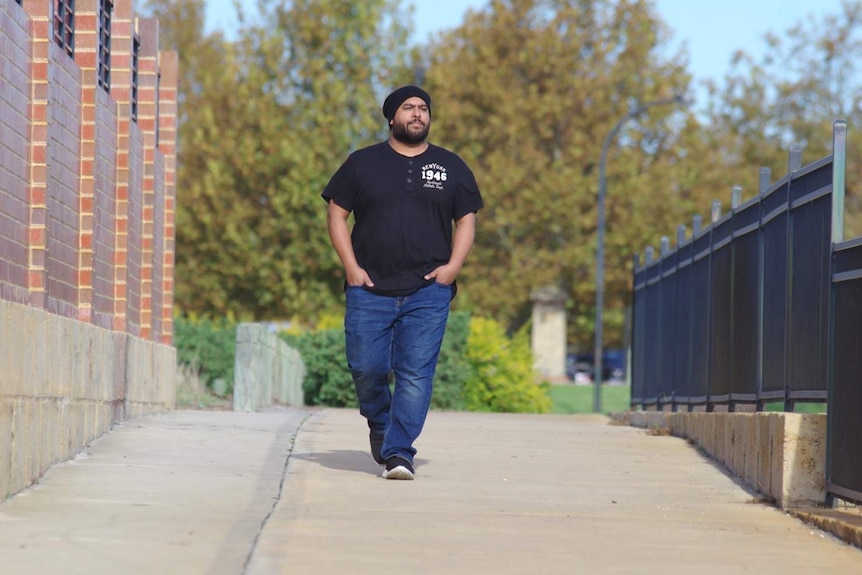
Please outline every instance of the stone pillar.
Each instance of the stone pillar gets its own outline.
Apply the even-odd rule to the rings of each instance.
[[[567,298],[566,294],[560,289],[556,287],[539,288],[531,293],[531,300],[533,304],[532,317],[532,348],[536,361],[535,366],[542,377],[551,381],[565,381],[566,345],[566,320],[565,305]]]

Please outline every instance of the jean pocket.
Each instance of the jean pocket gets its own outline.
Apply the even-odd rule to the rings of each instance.
[[[450,292],[450,301],[454,298],[457,292],[457,282],[453,282],[452,284],[446,284],[435,282],[434,285],[444,289],[448,289]]]

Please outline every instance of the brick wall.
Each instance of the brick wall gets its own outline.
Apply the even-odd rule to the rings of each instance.
[[[137,415],[173,408],[176,394],[176,351],[172,346],[177,54],[160,52],[158,22],[135,17],[131,0],[114,0],[110,18],[110,56],[100,52],[100,0],[74,1],[74,51],[54,42],[54,0],[0,0],[0,499],[26,488],[56,462],[67,460],[117,422]],[[100,62],[110,62],[110,78]]]
[[[173,277],[177,55],[158,51],[158,21],[134,17],[131,0],[115,0],[111,20],[110,93],[98,86],[99,34],[99,0],[76,0],[74,57],[53,40],[53,0],[0,0],[0,189],[0,298],[160,343],[172,343]],[[133,90],[133,41],[139,39],[137,90]],[[132,119],[132,96],[137,95],[137,120]]]
[[[23,303],[27,300],[28,265],[29,175],[30,171],[29,154],[31,103],[29,80],[32,47],[30,41],[30,21],[19,6],[11,2],[0,3],[0,46],[4,47],[0,65],[0,76],[3,80],[0,84],[0,123],[0,298]]]

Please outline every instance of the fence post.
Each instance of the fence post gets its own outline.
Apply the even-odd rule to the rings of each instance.
[[[637,331],[642,328],[637,321],[636,284],[633,280],[632,292],[633,293],[632,302],[632,306],[631,321],[629,325],[629,340],[630,344],[627,348],[626,367],[626,383],[629,387],[630,391],[630,407],[634,408],[635,405],[633,401],[634,395],[635,376],[633,372],[635,368],[635,352],[642,353],[642,350],[636,350],[637,335]],[[640,267],[640,253],[633,253],[632,260],[633,279],[635,278],[637,272]],[[642,379],[642,373],[639,373],[637,377]],[[637,365],[638,369],[642,369],[640,364]]]
[[[719,200],[715,200],[712,202],[711,215],[711,222],[714,223],[720,219],[721,215],[721,203]]]
[[[731,202],[731,209],[734,210],[738,208],[741,203],[742,193],[742,187],[738,185],[732,187]]]
[[[831,244],[832,243],[830,263],[830,288],[827,337],[829,344],[827,359],[827,429],[826,478],[827,482],[826,505],[832,507],[835,497],[829,487],[832,482],[835,438],[834,387],[835,372],[836,306],[836,290],[833,265],[835,245],[844,241],[844,213],[845,193],[846,139],[847,123],[843,121],[838,121],[833,124],[833,175]]]
[[[701,232],[702,226],[702,218],[699,214],[695,214],[692,219],[692,239],[696,236]]]
[[[789,195],[787,209],[787,250],[786,289],[785,326],[786,334],[790,329],[790,320],[792,312],[792,303],[790,293],[790,289],[793,279],[792,259],[793,239],[793,214]],[[785,334],[784,376],[785,380],[783,408],[785,412],[793,412],[795,401],[790,399],[790,378],[788,357],[790,353],[790,338]],[[790,144],[789,149],[789,162],[788,173],[792,182],[792,173],[800,169],[802,165],[802,147],[798,144]]]
[[[833,182],[832,205],[832,244],[843,242],[844,237],[844,215],[845,193],[846,147],[847,124],[843,121],[838,121],[833,124]]]
[[[662,236],[660,240],[661,273],[658,283],[658,301],[659,305],[658,316],[658,332],[655,337],[662,337],[666,332],[667,310],[664,309],[664,290],[668,288],[664,275],[664,267],[666,264],[666,259],[670,254],[670,239],[666,236]],[[661,394],[666,376],[664,370],[663,353],[660,351],[657,358],[657,372],[656,382],[657,386],[656,401],[656,411],[664,411],[663,402],[664,398]]]
[[[764,404],[761,398],[763,378],[763,347],[764,335],[763,331],[764,317],[764,281],[765,271],[764,264],[765,260],[764,253],[765,252],[763,234],[763,209],[761,203],[758,237],[758,273],[759,277],[758,306],[757,363],[757,383],[755,407],[755,411],[759,412],[763,411]],[[759,194],[762,198],[768,192],[771,185],[771,168],[761,167],[759,177]]]
[[[762,197],[768,190],[771,184],[771,173],[770,168],[763,167],[760,169],[759,186],[759,193]]]
[[[788,173],[791,173],[795,171],[800,169],[802,164],[802,149],[801,145],[797,144],[791,144],[789,147],[789,168]]]

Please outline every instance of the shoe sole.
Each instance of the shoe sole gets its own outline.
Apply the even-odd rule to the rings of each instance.
[[[414,474],[410,470],[403,466],[399,465],[392,469],[383,472],[383,478],[391,480],[414,480]]]

